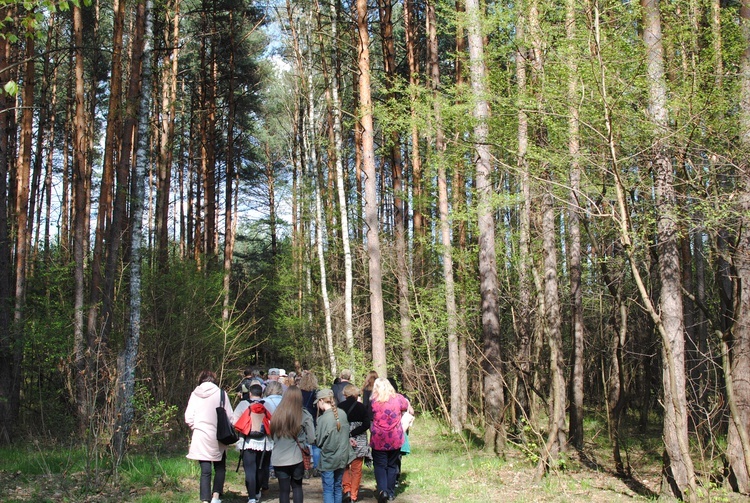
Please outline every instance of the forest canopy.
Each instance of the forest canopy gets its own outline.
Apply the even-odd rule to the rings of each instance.
[[[472,432],[497,456],[518,445],[534,451],[539,479],[569,454],[585,450],[585,418],[606,417],[614,471],[629,478],[623,424],[659,424],[663,434],[662,494],[696,502],[706,478],[750,494],[750,195],[750,0],[653,0],[389,1],[114,0],[0,2],[0,439],[10,444],[55,424],[58,438],[78,436],[118,463],[129,449],[150,444],[139,425],[178,435],[181,413],[200,370],[215,370],[224,389],[235,389],[244,368],[313,369],[329,383],[345,367],[361,379],[370,369],[395,378],[420,412],[435,414],[456,433]]]

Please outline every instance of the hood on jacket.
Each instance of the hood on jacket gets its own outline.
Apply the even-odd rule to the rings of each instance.
[[[216,393],[221,389],[214,383],[208,382],[204,382],[195,388],[194,392],[198,397],[203,398],[208,398]]]

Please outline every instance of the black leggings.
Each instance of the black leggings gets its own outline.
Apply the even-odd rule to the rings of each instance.
[[[201,501],[208,501],[212,500],[211,487],[212,464],[215,475],[213,485],[213,492],[218,493],[220,496],[223,492],[223,488],[225,480],[225,476],[226,452],[224,452],[220,461],[213,462],[209,461],[199,461],[201,469],[200,486],[200,495]]]
[[[303,503],[303,491],[302,487],[304,471],[303,463],[299,463],[295,465],[285,466],[276,466],[274,467],[279,484],[279,503],[290,503],[289,493],[291,488],[293,503]]]

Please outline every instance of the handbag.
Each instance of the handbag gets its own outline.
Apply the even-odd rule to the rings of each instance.
[[[403,411],[401,418],[401,424],[402,428],[405,433],[409,430],[413,423],[415,418],[415,416],[407,411]]]
[[[313,468],[313,464],[311,455],[310,450],[307,446],[303,447],[297,439],[294,440],[302,453],[304,470],[310,470]]]
[[[224,407],[224,398],[226,393],[222,389],[221,393],[220,406],[216,408],[217,416],[217,432],[216,437],[219,442],[225,445],[230,445],[235,443],[240,439],[228,416]]]

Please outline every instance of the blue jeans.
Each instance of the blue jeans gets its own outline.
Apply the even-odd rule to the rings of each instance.
[[[323,492],[323,503],[342,503],[342,479],[344,471],[344,467],[333,471],[325,471],[321,472],[321,477]]]
[[[318,469],[319,467],[320,461],[321,451],[319,447],[315,445],[310,445],[310,449],[313,463],[313,468]]]
[[[396,450],[383,451],[373,449],[372,454],[374,469],[373,469],[378,490],[384,492],[390,497],[395,497],[395,486],[399,471],[400,451]]]

